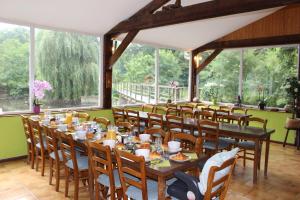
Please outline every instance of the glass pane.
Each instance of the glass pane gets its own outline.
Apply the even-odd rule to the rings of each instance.
[[[172,102],[175,101],[184,101],[188,99],[188,95],[189,65],[189,56],[190,56],[188,52],[181,51],[168,49],[160,49],[159,52],[159,102],[166,102],[169,98]]]
[[[155,67],[155,49],[149,46],[137,44],[130,44],[114,66],[113,67],[113,80],[112,101],[112,105],[114,106],[130,104],[155,103],[155,87],[154,83],[155,79],[154,75]]]
[[[83,35],[76,33],[62,32],[40,29],[36,29],[36,80],[47,80],[52,86],[54,90],[47,92],[45,98],[42,100],[43,108],[60,108],[79,107],[96,106],[98,105],[99,63],[99,38],[93,36]]]
[[[20,26],[7,24],[5,23],[0,23],[0,112],[11,111],[16,111],[29,110],[29,44],[29,40],[30,31],[29,27]]]
[[[240,50],[224,50],[203,70],[199,73],[198,78],[199,82],[198,84],[200,99],[205,101],[231,103],[235,102],[238,94],[239,77],[240,59]]]
[[[284,47],[280,48],[270,48],[250,49],[244,51],[243,91],[243,103],[245,104],[258,105],[259,102],[264,99],[266,102],[267,106],[284,107],[284,105],[288,103],[287,94],[286,96],[285,90],[282,86],[285,81],[288,77],[295,77],[297,70],[297,48],[291,47]]]

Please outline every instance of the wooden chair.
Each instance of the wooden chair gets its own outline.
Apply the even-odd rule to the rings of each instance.
[[[177,106],[177,104],[171,103],[167,103],[166,106],[167,108],[171,108],[175,109],[179,108]]]
[[[230,123],[230,117],[229,119],[230,111],[228,110],[219,109],[215,111],[215,120],[218,122]]]
[[[122,195],[121,185],[119,176],[118,171],[117,169],[113,169],[112,157],[111,150],[109,146],[104,146],[100,144],[92,142],[87,144],[89,157],[91,161],[91,166],[94,178],[95,186],[95,194],[96,200],[103,199],[107,199],[108,197],[106,188],[109,188],[110,194],[110,199],[112,200],[116,200],[115,193],[117,193],[119,198],[117,199],[121,199]],[[100,198],[100,189],[101,191],[102,196]]]
[[[206,150],[204,151],[210,155],[212,155],[216,153],[221,150],[228,149],[230,149],[229,148],[228,144],[222,143],[219,142],[219,123],[208,120],[199,120],[198,123],[198,127],[199,137],[201,137],[203,142],[203,148]]]
[[[148,128],[158,127],[163,128],[163,115],[154,113],[148,113]]]
[[[59,164],[63,163],[63,157],[61,151],[60,149],[59,151],[59,138],[57,134],[59,134],[52,128],[50,128],[46,126],[43,126],[44,133],[46,134],[47,150],[48,150],[49,158],[49,163],[50,173],[49,180],[49,184],[52,185],[52,178],[54,173],[56,181],[55,184],[55,189],[58,193],[59,190],[60,178],[60,173],[61,165]]]
[[[172,115],[166,115],[167,127],[167,129],[170,133],[171,134],[174,132],[184,132],[184,128],[183,123],[184,122],[182,117],[180,117]]]
[[[211,112],[212,111],[203,110],[205,111],[201,111],[197,112],[197,117],[200,121],[200,119],[202,120],[206,120],[215,121],[215,111]]]
[[[47,147],[46,140],[42,133],[42,128],[39,123],[39,121],[34,121],[36,120],[29,119],[30,128],[31,130],[31,134],[33,135],[34,139],[35,148],[36,154],[35,159],[36,157],[36,171],[38,171],[39,164],[40,160],[42,162],[41,175],[44,176],[45,167],[45,163],[47,152]]]
[[[133,131],[133,127],[134,127],[131,123],[127,122],[120,122],[122,121],[118,122],[117,120],[116,126],[120,129],[118,130],[122,132],[123,129],[125,132],[131,132]]]
[[[107,118],[103,117],[96,117],[92,120],[94,121],[101,125],[103,128],[107,129],[110,124],[111,124],[109,120]]]
[[[196,116],[193,110],[187,109],[183,109],[185,110],[181,109],[180,112],[180,116],[184,118],[194,118]]]
[[[208,104],[202,103],[197,103],[197,104],[196,108],[200,109],[204,108],[208,108]]]
[[[90,117],[88,113],[86,113],[76,112],[75,114],[74,112],[74,117],[78,117],[80,119],[85,121],[89,121]]]
[[[170,108],[168,108],[166,112],[166,115],[171,115],[178,116],[179,114],[178,109]]]
[[[219,108],[219,110],[222,110],[231,111],[231,107],[226,105],[220,105]]]
[[[142,107],[142,111],[147,112],[151,112],[152,114],[155,110],[155,106],[151,104],[143,104]]]
[[[162,107],[156,106],[154,112],[157,114],[164,114],[164,116],[167,112],[168,108],[164,107]]]
[[[62,152],[66,178],[65,179],[65,197],[68,197],[69,184],[71,175],[73,175],[74,185],[75,189],[74,190],[74,200],[78,200],[79,190],[79,183],[81,179],[84,184],[85,184],[88,179],[88,157],[86,156],[80,156],[76,153],[74,141],[72,135],[68,134],[68,135],[62,132],[58,132],[60,137],[61,143],[60,147]]]
[[[126,118],[124,109],[120,108],[112,108],[112,110],[114,121],[115,124],[120,121],[123,122],[124,122]]]
[[[249,109],[238,107],[232,107],[231,109],[231,113],[236,113],[236,112],[240,113],[247,114],[248,110]]]
[[[146,172],[145,161],[144,157],[135,155],[124,151],[115,150],[116,157],[117,161],[121,184],[123,191],[123,198],[124,200],[129,198],[139,200],[157,199],[158,193],[157,194],[158,189],[157,182],[152,180],[146,179]]]
[[[229,159],[223,163],[220,167],[212,166],[209,171],[207,183],[207,188],[204,196],[200,193],[200,189],[197,183],[199,181],[197,178],[180,171],[173,173],[178,180],[168,187],[168,194],[177,199],[186,199],[187,193],[189,191],[193,193],[195,197],[195,200],[207,200],[216,199],[225,200],[226,195],[228,190],[229,184],[237,158],[236,157]],[[230,169],[228,173],[222,177],[218,179],[215,177],[217,173],[226,169]]]
[[[245,168],[246,164],[246,160],[250,160],[255,161],[253,160],[258,159],[258,169],[260,169],[261,151],[262,147],[262,143],[260,143],[259,147],[259,151],[258,158],[255,158],[254,156],[255,146],[255,142],[253,141],[241,141],[237,143],[237,145],[243,153],[243,155],[239,157],[242,158],[243,158],[243,165]],[[254,117],[250,117],[248,118],[247,119],[246,124],[250,125],[259,126],[265,130],[266,130],[267,124],[267,120],[260,118]]]
[[[30,127],[29,120],[27,116],[21,115],[22,123],[23,123],[23,127],[25,135],[27,147],[27,164],[31,163],[30,164],[32,169],[34,168],[35,150],[35,144],[33,136],[31,130],[30,132]]]
[[[151,136],[152,141],[156,140],[155,139],[155,138],[159,137],[163,138],[162,139],[163,144],[167,144],[170,139],[170,134],[169,132],[165,132],[163,129],[159,128],[151,128],[149,129],[145,129],[144,133],[146,134],[150,134]]]
[[[175,133],[172,136],[174,141],[175,140],[179,140],[181,143],[181,148],[186,150],[196,152],[199,156],[203,151],[203,142],[201,137],[195,137],[195,136],[184,133]]]
[[[194,106],[188,105],[181,105],[180,107],[180,111],[185,110],[189,110],[193,111],[194,110]]]
[[[136,130],[136,133],[137,131],[139,135],[140,134],[144,131],[145,127],[145,124],[141,123],[140,117],[139,115],[139,111],[138,111],[127,109],[126,111],[125,109],[126,115],[126,119],[127,117],[128,122],[132,124]]]

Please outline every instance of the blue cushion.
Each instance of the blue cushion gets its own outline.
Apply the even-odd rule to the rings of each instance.
[[[255,142],[251,141],[240,141],[242,142],[238,142],[238,146],[245,149],[255,149]]]
[[[59,161],[63,161],[63,158],[61,150],[58,150]],[[56,158],[55,157],[55,153],[53,152],[49,154],[50,157],[55,160]]]
[[[236,144],[236,140],[231,138],[220,137],[219,139],[219,143],[223,143],[227,144],[232,145]]]
[[[100,174],[97,180],[97,182],[107,187],[111,187],[110,186],[109,176],[105,174],[101,174],[101,176]],[[115,187],[119,188],[120,187],[121,187],[120,179],[118,169],[115,169],[113,170],[114,178]],[[125,174],[126,177],[132,179],[136,181],[140,180],[139,179],[135,177],[128,174]]]
[[[77,160],[78,170],[80,171],[87,170],[88,168],[88,157],[86,156],[79,156],[78,158],[77,156]],[[72,160],[68,160],[66,164],[66,166],[72,169],[74,169],[73,165],[73,161]]]
[[[44,136],[43,141],[44,149],[47,149],[47,142],[45,137]],[[40,149],[41,147],[41,146],[40,142],[36,144],[36,147]]]
[[[203,148],[213,150],[217,149],[216,148],[216,143],[211,141],[206,141],[205,143],[204,141]],[[220,142],[219,141],[218,149],[223,150],[221,149],[225,149],[229,147],[229,144],[224,143]]]
[[[148,178],[147,183],[147,188],[148,200],[154,200],[158,199],[158,186],[156,181],[150,180]],[[139,200],[143,199],[142,196],[142,191],[138,188],[134,186],[129,186],[126,192],[126,195],[130,198],[137,200]]]

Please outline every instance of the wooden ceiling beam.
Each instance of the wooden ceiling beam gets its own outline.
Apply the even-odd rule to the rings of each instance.
[[[199,20],[224,16],[254,11],[271,8],[289,5],[293,4],[300,3],[300,0],[242,0],[215,0],[206,2],[170,10],[166,12],[158,12],[153,14],[149,14],[141,15],[137,18],[123,21],[109,31],[109,34],[118,34],[135,30],[140,30],[159,27],[168,25],[172,25],[182,23]]]
[[[196,73],[198,74],[208,65],[224,50],[222,49],[217,49],[212,53],[211,54],[211,55],[204,60],[197,68]]]
[[[197,53],[208,50],[217,49],[238,48],[252,47],[265,46],[279,45],[292,44],[299,44],[300,42],[300,35],[298,34],[294,34],[292,35],[276,36],[260,38],[246,39],[239,40],[219,41],[214,41],[200,47],[194,50],[192,50],[196,53]]]

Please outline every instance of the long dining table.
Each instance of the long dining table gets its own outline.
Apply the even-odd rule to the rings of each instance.
[[[228,123],[220,122],[219,128],[219,132],[220,136],[230,137],[232,138],[251,141],[255,142],[254,156],[253,179],[253,183],[256,184],[258,177],[258,168],[260,156],[259,157],[260,149],[260,144],[265,141],[266,144],[265,153],[264,176],[267,177],[268,169],[268,165],[270,145],[270,137],[275,131],[275,129],[266,129],[255,127]],[[198,130],[198,119],[194,118],[184,118],[183,126],[187,129],[192,130]],[[139,116],[141,121],[148,122],[148,112],[139,111]],[[166,124],[166,118],[163,114],[163,120]]]

